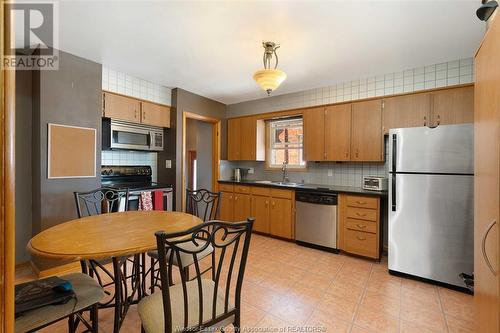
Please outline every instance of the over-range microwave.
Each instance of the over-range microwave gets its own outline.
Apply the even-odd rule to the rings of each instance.
[[[163,128],[120,121],[107,118],[103,118],[102,125],[102,150],[108,150],[117,149],[126,150],[163,151],[164,147],[164,139]]]

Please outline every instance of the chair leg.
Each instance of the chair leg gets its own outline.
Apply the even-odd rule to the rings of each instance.
[[[71,314],[68,318],[68,332],[71,333],[75,333],[75,318],[74,314]]]
[[[92,327],[92,332],[94,333],[98,333],[98,304],[95,304],[91,307],[90,312],[90,316]]]

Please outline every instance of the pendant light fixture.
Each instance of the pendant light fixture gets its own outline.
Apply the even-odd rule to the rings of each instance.
[[[276,51],[279,47],[279,45],[273,42],[267,41],[269,42],[263,42],[263,46],[265,50],[263,57],[264,69],[254,72],[253,78],[261,87],[261,88],[267,92],[268,96],[270,95],[272,91],[276,90],[280,85],[287,77],[286,73],[276,68],[278,64],[278,59]],[[271,64],[273,57],[274,54],[275,62],[274,67],[275,68],[271,69]]]

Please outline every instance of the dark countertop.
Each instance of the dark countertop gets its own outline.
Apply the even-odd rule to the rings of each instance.
[[[231,180],[219,180],[220,183],[257,186],[268,187],[285,188],[297,190],[316,191],[330,192],[339,193],[347,193],[368,195],[384,197],[388,195],[388,191],[375,191],[365,190],[359,187],[338,186],[334,185],[312,184],[291,183],[285,184],[281,184],[274,182],[258,180],[243,180],[239,181]]]

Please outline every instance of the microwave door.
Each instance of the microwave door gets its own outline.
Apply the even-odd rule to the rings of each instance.
[[[132,129],[125,127],[119,127],[117,126],[112,128],[111,148],[123,149],[140,150],[149,150],[150,138],[150,133],[146,130]]]

